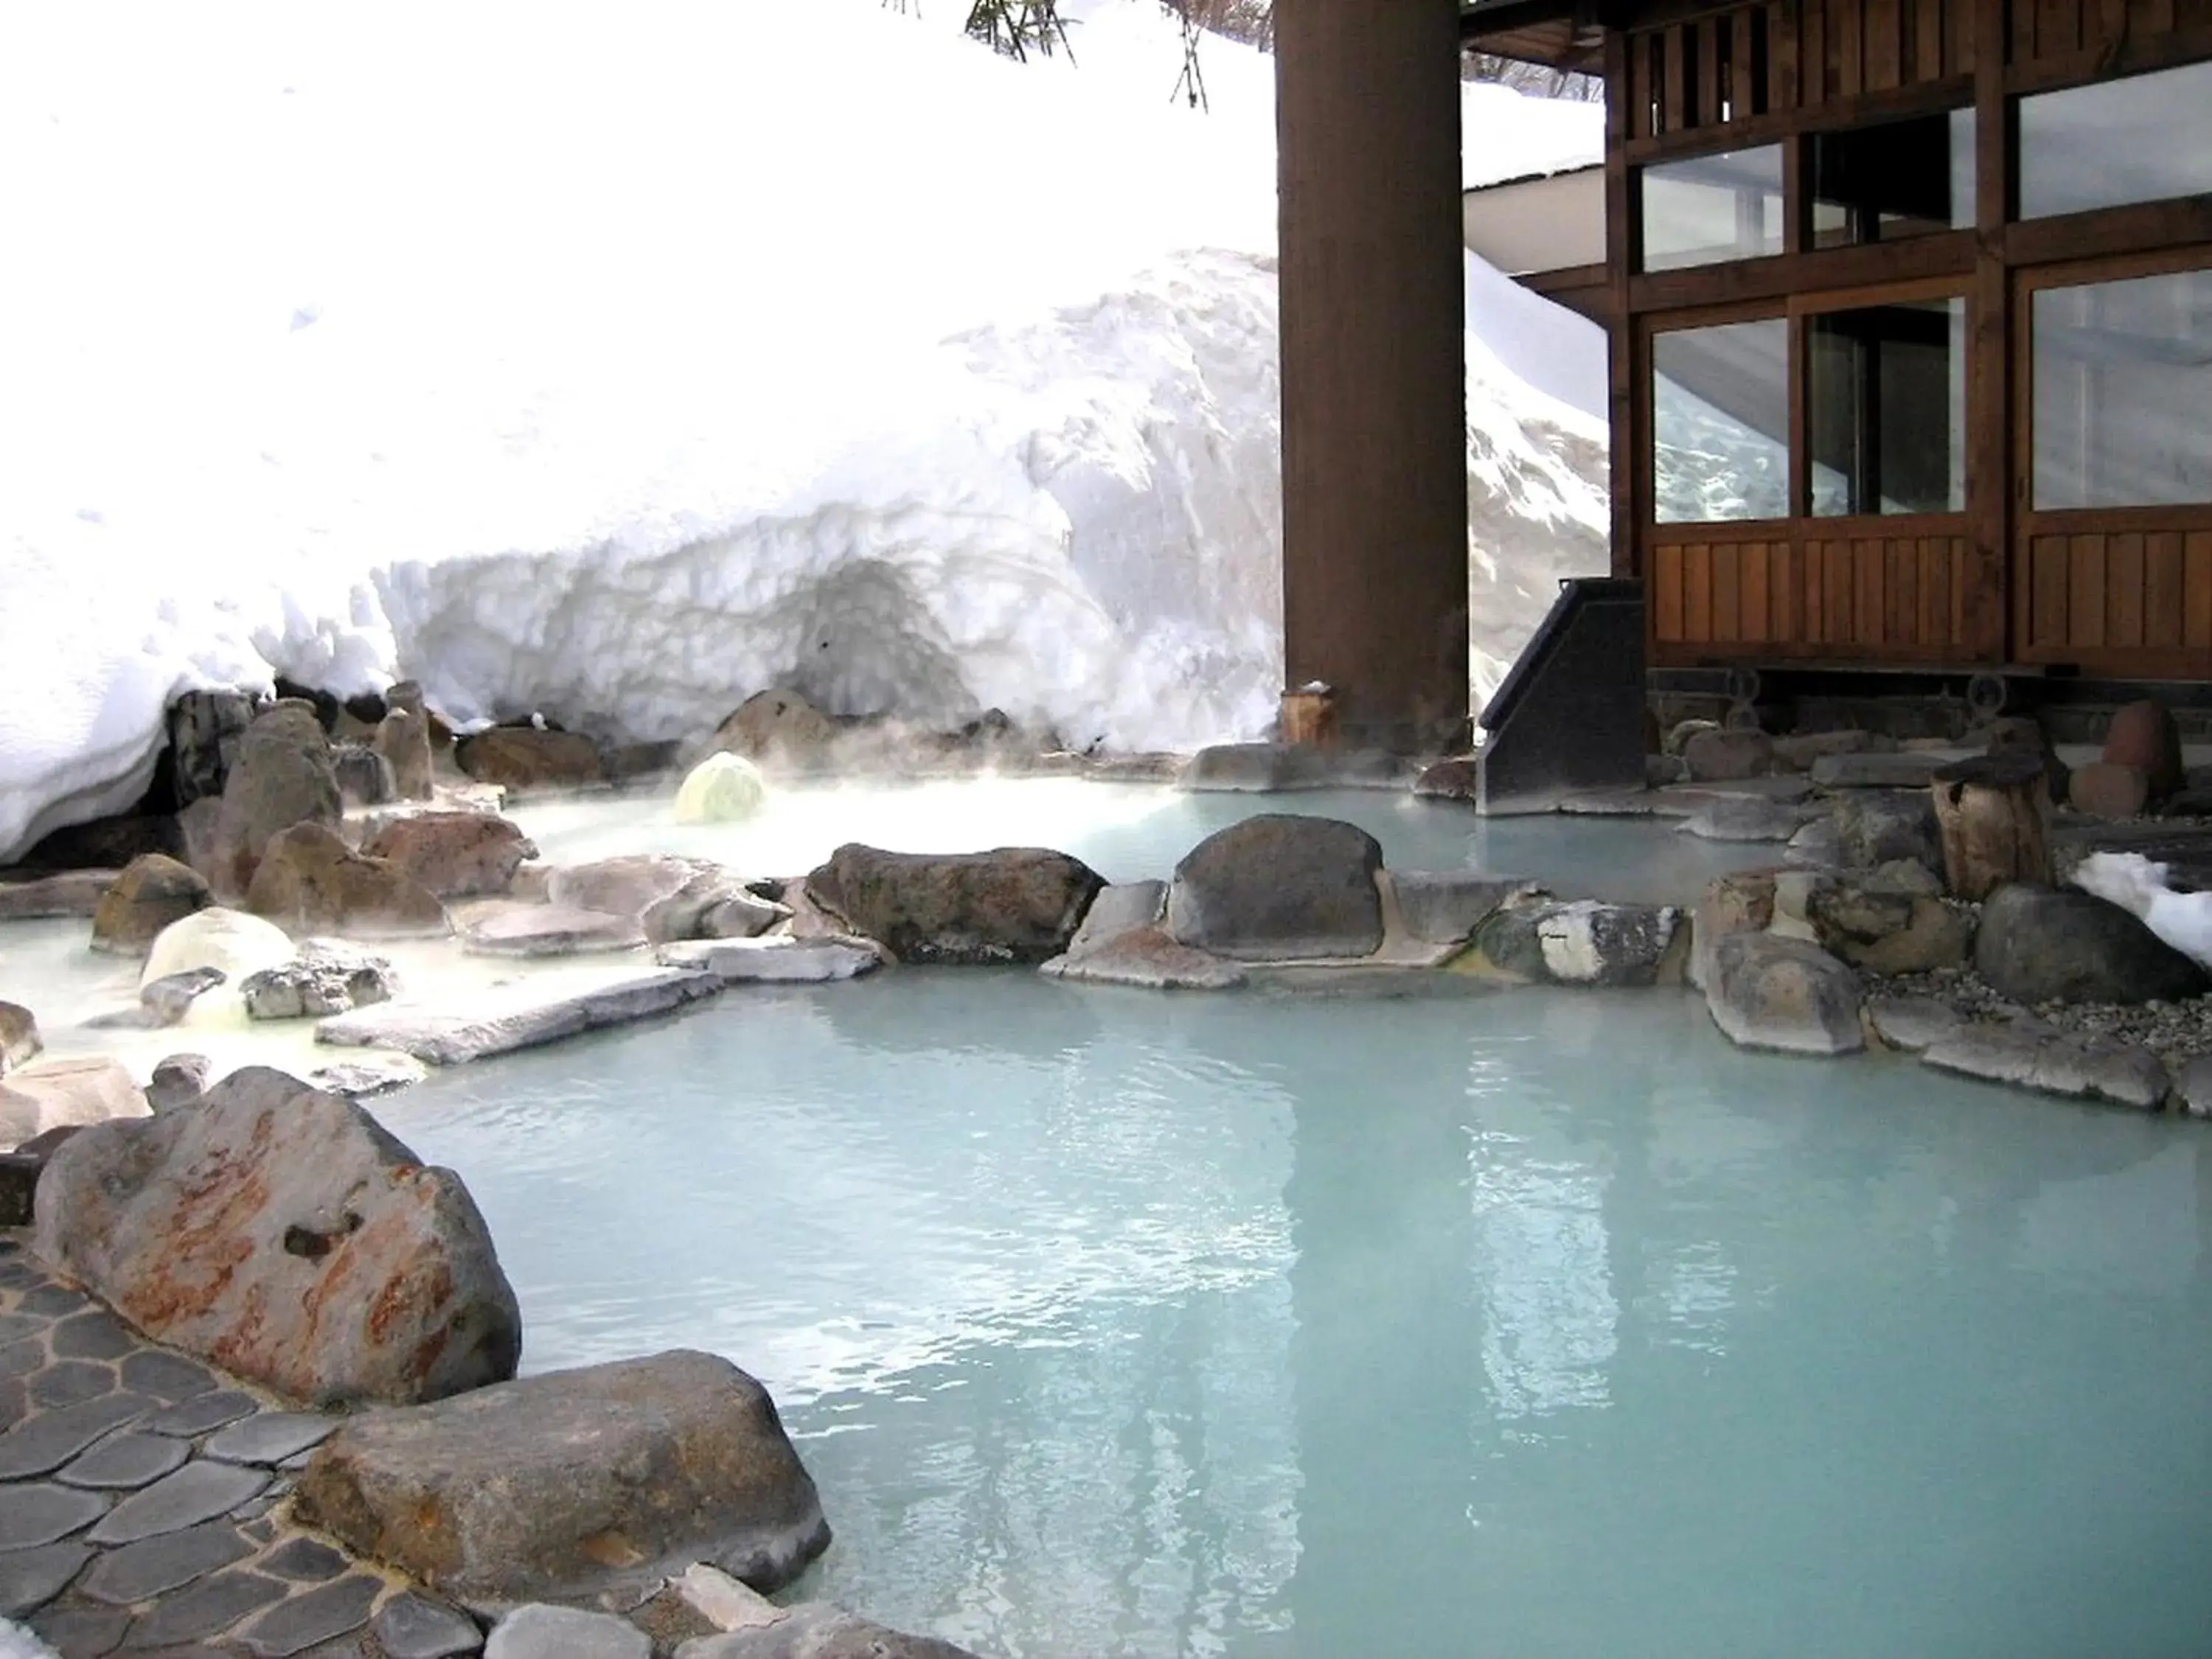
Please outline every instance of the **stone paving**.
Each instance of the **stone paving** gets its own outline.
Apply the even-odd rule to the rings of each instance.
[[[66,1659],[445,1659],[477,1651],[485,1639],[473,1619],[422,1595],[289,1522],[286,1504],[294,1472],[340,1419],[286,1410],[205,1364],[148,1342],[86,1295],[58,1282],[27,1250],[23,1232],[0,1229],[0,1617],[27,1625]]]

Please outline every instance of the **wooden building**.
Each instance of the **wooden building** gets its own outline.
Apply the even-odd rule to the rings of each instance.
[[[1465,18],[1473,46],[1604,75],[1607,86],[1606,265],[1611,349],[1613,574],[1643,582],[1651,664],[2078,671],[2101,678],[2212,679],[2212,0],[1478,0]]]
[[[1603,74],[1607,87],[1603,264],[1547,277],[1609,327],[1614,574],[1641,583],[1651,666],[1850,667],[2212,680],[2212,0],[1285,0],[1277,15],[1282,247],[1285,631],[1290,681],[1334,684],[1348,731],[1380,740],[1431,738],[1465,714],[1465,592],[1457,46]]]

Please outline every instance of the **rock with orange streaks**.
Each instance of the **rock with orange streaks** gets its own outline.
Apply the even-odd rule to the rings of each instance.
[[[363,1401],[403,1404],[434,1400],[513,1376],[521,1347],[520,1312],[480,1212],[457,1175],[425,1165],[362,1109],[276,1071],[255,1066],[227,1077],[191,1109],[87,1128],[59,1150],[41,1176],[34,1249],[52,1266],[91,1290],[146,1334],[297,1400],[324,1406]]]

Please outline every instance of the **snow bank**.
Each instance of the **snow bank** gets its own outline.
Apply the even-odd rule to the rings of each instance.
[[[356,17],[243,3],[203,12],[20,7],[0,13],[0,210],[19,248],[1,319],[0,646],[15,690],[0,715],[0,860],[58,824],[124,807],[144,788],[168,699],[194,685],[264,689],[276,672],[346,694],[411,674],[464,720],[540,710],[620,736],[693,732],[766,684],[792,683],[836,710],[955,716],[993,703],[1081,742],[1181,746],[1255,731],[1279,685],[1272,66],[1248,48],[1206,42],[1207,114],[1170,100],[1182,60],[1173,28],[1138,0],[1077,4],[1076,60],[1010,64],[958,37],[958,6],[902,15],[872,0],[731,0],[626,9],[619,20],[509,4],[383,7]],[[1583,396],[1573,373],[1504,343],[1493,366],[1496,457],[1541,545],[1555,542],[1553,413]],[[1551,108],[1492,88],[1470,94],[1471,143],[1556,149]]]

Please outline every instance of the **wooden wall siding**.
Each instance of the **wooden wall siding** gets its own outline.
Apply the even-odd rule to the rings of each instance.
[[[2022,659],[2033,662],[2077,662],[2094,667],[2106,660],[2105,653],[2212,653],[2212,531],[2167,531],[2037,535],[2029,538]]]
[[[2212,27],[2212,0],[2011,0],[2008,57],[2014,64],[2112,52],[2128,41],[2140,42],[2174,33]]]
[[[1973,611],[1970,547],[1965,538],[1937,535],[1666,543],[1651,549],[1653,638],[1677,659],[1726,658],[1733,647],[1755,644],[1771,654],[1827,657],[1871,657],[1952,664],[1977,659],[1986,652]],[[2207,559],[2212,559],[2212,532],[2207,532]]]
[[[1750,118],[1814,110],[1864,94],[1893,92],[1973,72],[1973,0],[1766,0],[1759,3],[1632,32],[1629,39],[1631,139],[1718,132]],[[2014,19],[2026,11],[2032,40],[2037,6],[2094,7],[2143,4],[2143,0],[2015,0]],[[2212,0],[2158,0],[2166,6],[2212,6]]]

